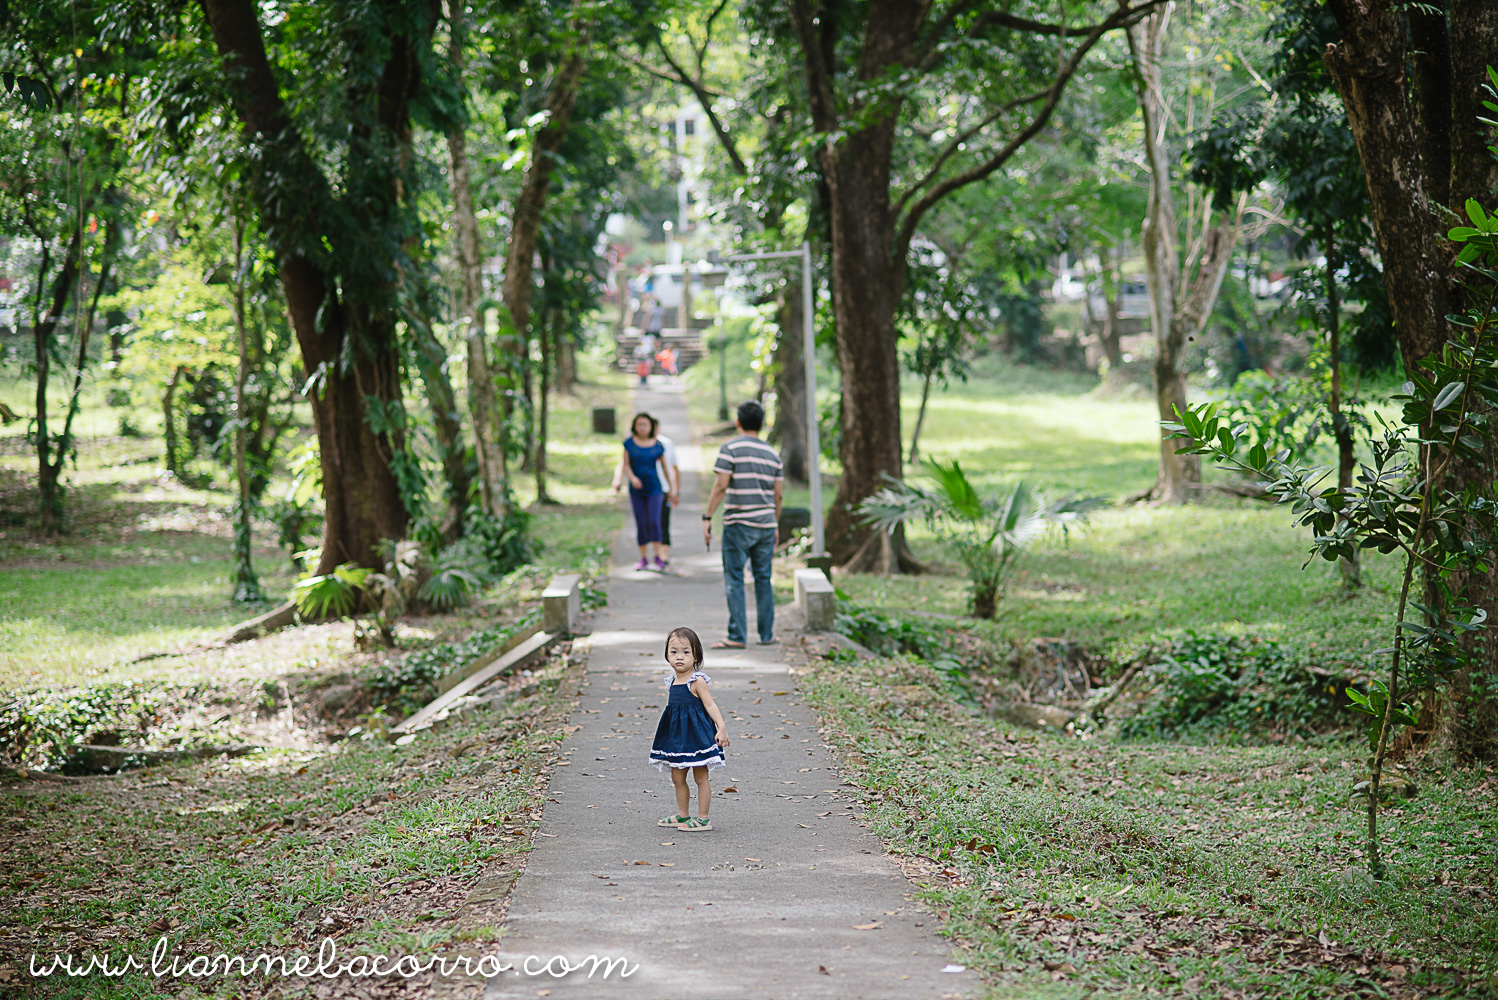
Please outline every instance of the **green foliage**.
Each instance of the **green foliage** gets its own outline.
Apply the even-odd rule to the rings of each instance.
[[[438,610],[446,610],[465,604],[472,594],[481,588],[488,580],[481,554],[476,551],[466,538],[442,551],[434,562],[431,575],[422,585],[418,593],[419,598]]]
[[[1369,747],[1377,746],[1386,715],[1390,715],[1395,722],[1405,725],[1415,725],[1417,721],[1409,706],[1401,703],[1390,707],[1388,687],[1381,680],[1373,680],[1366,695],[1349,686],[1345,691],[1353,710],[1370,717],[1364,721]]]
[[[313,619],[351,614],[358,602],[359,594],[366,586],[372,571],[352,563],[345,563],[336,568],[333,574],[312,576],[298,582],[293,589],[293,599],[303,617]]]
[[[1345,679],[1310,670],[1303,654],[1283,644],[1254,637],[1191,632],[1171,642],[1149,670],[1157,684],[1155,694],[1139,713],[1121,720],[1119,734],[1128,739],[1158,738],[1234,742],[1276,734],[1307,735],[1334,727],[1340,710],[1348,703],[1337,693],[1348,685]]]
[[[530,536],[531,514],[511,502],[503,519],[494,517],[477,505],[471,506],[465,514],[466,537],[482,556],[486,563],[486,572],[493,577],[500,577],[534,560],[540,542]]]
[[[74,748],[104,731],[120,733],[144,731],[157,717],[159,706],[165,696],[163,689],[133,681],[94,684],[72,690],[44,691],[15,696],[0,707],[0,758],[13,765],[52,770],[65,768],[74,755]]]
[[[838,600],[835,627],[837,631],[882,656],[915,656],[929,661],[939,659],[946,650],[944,631],[915,619],[890,616],[874,608],[850,602],[845,597]]]
[[[428,701],[435,692],[437,682],[454,670],[501,646],[540,620],[541,612],[536,609],[511,622],[479,631],[458,642],[433,644],[402,655],[388,657],[364,669],[359,675],[360,682],[371,691],[377,702],[401,711],[411,711]]]
[[[1005,493],[981,496],[955,459],[947,466],[933,459],[924,463],[937,481],[938,490],[928,490],[911,482],[896,482],[866,499],[858,508],[863,521],[885,532],[912,521],[923,521],[935,534],[954,549],[967,569],[972,586],[972,611],[977,617],[992,618],[996,604],[1017,557],[1050,526],[1068,527],[1086,520],[1087,514],[1108,504],[1104,498],[1067,495],[1054,502],[1022,480]]]

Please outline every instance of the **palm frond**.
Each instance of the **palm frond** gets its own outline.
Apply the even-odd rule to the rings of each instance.
[[[310,577],[298,582],[293,589],[293,600],[302,616],[306,618],[322,618],[330,615],[341,616],[350,613],[356,604],[358,592],[364,587],[370,571],[352,564],[345,564],[336,568],[335,573]]]
[[[927,459],[924,464],[929,468],[939,484],[944,495],[951,515],[964,520],[973,521],[982,520],[987,512],[981,497],[956,460],[945,466],[933,459]]]
[[[469,597],[483,586],[483,580],[476,574],[460,566],[446,565],[438,568],[419,590],[419,597],[438,610],[445,610],[464,604]]]
[[[932,495],[912,484],[897,482],[867,497],[857,508],[860,519],[865,523],[881,531],[891,531],[896,526],[914,520],[935,518],[944,512],[943,499]]]

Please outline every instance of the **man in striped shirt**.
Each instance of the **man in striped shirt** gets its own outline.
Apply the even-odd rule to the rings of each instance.
[[[760,644],[774,643],[774,603],[771,576],[771,564],[782,502],[783,470],[779,454],[759,437],[766,414],[760,404],[750,400],[738,406],[736,426],[740,434],[721,447],[714,466],[716,480],[702,516],[705,543],[711,544],[711,518],[720,502],[724,502],[722,553],[725,591],[729,612],[727,640],[714,644],[713,648],[744,648],[748,636],[743,575],[746,560],[750,563],[754,579],[757,624]]]

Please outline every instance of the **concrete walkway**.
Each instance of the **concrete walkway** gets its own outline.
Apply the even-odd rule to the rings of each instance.
[[[681,394],[655,387],[637,394],[636,403],[656,415],[680,448],[684,495],[673,524],[675,576],[635,572],[634,526],[627,522],[618,539],[609,605],[595,616],[587,676],[555,776],[535,849],[514,892],[505,927],[503,958],[517,964],[534,954],[533,969],[553,956],[624,958],[639,969],[627,977],[576,972],[562,979],[503,972],[487,986],[485,998],[757,998],[850,998],[902,1000],[969,996],[979,985],[971,972],[957,972],[934,917],[906,899],[912,888],[875,838],[857,824],[810,710],[801,704],[777,646],[707,654],[706,671],[730,726],[728,766],[713,773],[712,832],[686,833],[656,827],[656,819],[675,812],[670,780],[648,764],[648,754],[665,697],[664,636],[675,625],[693,626],[708,645],[724,636],[726,620],[718,552],[704,553],[700,535],[704,450],[709,467],[717,446],[693,448]]]

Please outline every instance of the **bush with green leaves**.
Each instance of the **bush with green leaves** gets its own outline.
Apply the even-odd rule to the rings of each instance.
[[[1348,687],[1347,677],[1312,668],[1292,649],[1273,640],[1189,631],[1163,648],[1156,663],[1148,669],[1157,685],[1153,696],[1138,713],[1119,722],[1119,733],[1125,738],[1159,738],[1208,741],[1241,742],[1276,734],[1305,736],[1334,728],[1348,702],[1342,691]]]
[[[0,759],[13,765],[50,770],[75,770],[74,748],[106,730],[143,735],[161,720],[161,707],[168,694],[165,688],[148,686],[136,680],[95,684],[77,689],[53,692],[45,691],[16,695],[0,707]]]
[[[438,681],[453,671],[502,646],[512,638],[540,621],[542,611],[534,610],[509,623],[495,625],[472,634],[458,642],[432,644],[398,656],[391,656],[364,669],[357,678],[371,693],[376,704],[405,712],[413,711],[435,696]]]
[[[971,611],[977,618],[992,618],[1005,585],[1019,556],[1049,528],[1060,527],[1064,532],[1110,502],[1104,498],[1067,495],[1051,502],[1043,492],[1022,481],[1003,492],[982,495],[954,459],[948,466],[932,459],[923,463],[936,480],[936,488],[929,490],[913,482],[890,480],[890,485],[864,500],[857,509],[864,523],[886,532],[906,523],[922,521],[944,542],[953,549],[966,568],[971,582]]]

